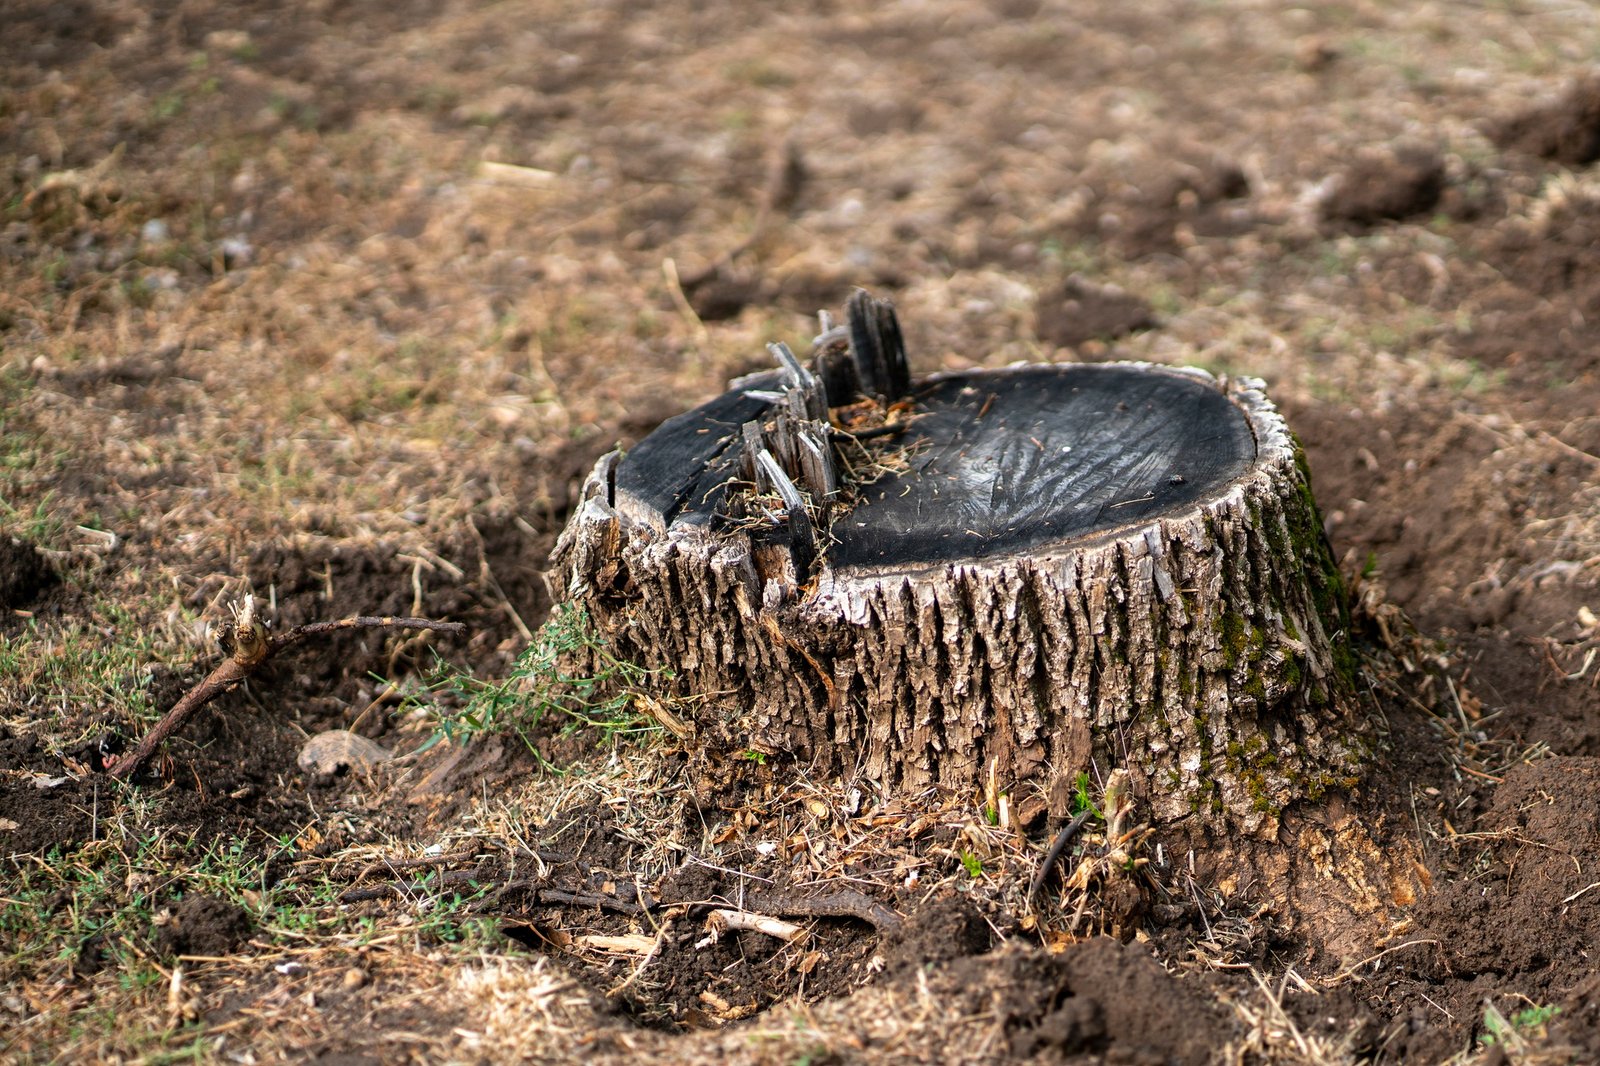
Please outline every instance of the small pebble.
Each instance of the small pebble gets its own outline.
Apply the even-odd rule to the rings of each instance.
[[[343,987],[348,991],[353,991],[362,987],[369,982],[369,974],[364,970],[358,967],[351,967],[345,971],[342,981]]]
[[[253,246],[247,241],[241,238],[232,237],[226,238],[219,242],[218,247],[224,258],[225,264],[230,268],[246,266],[250,263],[254,254]]]

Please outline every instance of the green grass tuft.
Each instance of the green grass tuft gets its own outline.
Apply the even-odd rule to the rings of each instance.
[[[660,733],[662,724],[639,708],[647,689],[671,678],[670,672],[648,669],[615,657],[596,634],[586,613],[570,604],[557,606],[504,680],[484,682],[454,668],[441,667],[429,681],[429,691],[454,693],[457,710],[439,712],[440,700],[429,701],[424,707],[435,719],[436,731],[428,746],[441,740],[469,739],[480,734],[514,733],[536,751],[531,734],[552,715],[565,718],[564,731],[588,727],[598,731],[602,743]]]

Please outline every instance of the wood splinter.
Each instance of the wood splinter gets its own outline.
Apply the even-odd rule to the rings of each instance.
[[[269,636],[264,625],[255,618],[254,597],[247,594],[227,630],[234,649],[230,657],[184,695],[150,730],[131,753],[118,758],[108,766],[108,776],[120,780],[128,780],[149,760],[159,746],[178,730],[204,705],[249,677],[276,653],[311,636],[358,628],[389,628],[458,633],[466,629],[462,624],[411,617],[375,616],[357,616],[330,622],[314,622],[293,627],[280,634]]]

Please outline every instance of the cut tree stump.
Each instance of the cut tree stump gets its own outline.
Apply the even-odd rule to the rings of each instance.
[[[778,345],[779,370],[737,381],[728,393],[666,423],[631,450],[601,458],[555,551],[562,598],[582,606],[618,655],[668,670],[680,692],[721,697],[704,703],[707,730],[764,753],[787,753],[826,772],[863,774],[894,790],[1038,783],[1057,800],[1083,770],[1124,767],[1158,823],[1194,818],[1270,834],[1286,805],[1353,784],[1369,745],[1354,713],[1343,587],[1326,541],[1299,447],[1258,383],[1145,364],[1037,365],[936,375],[912,384],[892,306],[857,292],[842,328],[825,317],[808,366]]]

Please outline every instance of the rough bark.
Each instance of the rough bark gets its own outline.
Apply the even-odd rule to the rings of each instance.
[[[1343,590],[1324,537],[1299,448],[1256,381],[1217,382],[1202,373],[1122,363],[1127,372],[1174,376],[1224,394],[1253,438],[1253,455],[1220,484],[1195,488],[1174,475],[1173,500],[1132,492],[1125,522],[1109,525],[1103,502],[1091,529],[1041,539],[1009,533],[987,554],[978,535],[970,554],[942,549],[878,562],[858,541],[836,541],[811,574],[798,573],[789,555],[745,530],[723,528],[693,507],[666,509],[640,501],[618,452],[598,462],[557,548],[555,567],[565,598],[584,607],[619,654],[670,670],[683,692],[723,694],[732,733],[753,749],[790,754],[827,772],[860,773],[900,790],[1032,781],[1056,787],[1091,767],[1125,767],[1158,822],[1197,818],[1269,834],[1287,804],[1352,784],[1367,747],[1351,711],[1352,666],[1345,646]],[[680,496],[724,484],[713,460],[701,481],[688,472]],[[983,381],[1005,382],[1007,374],[1096,372],[1081,367],[987,371]],[[696,433],[692,420],[661,432]]]

